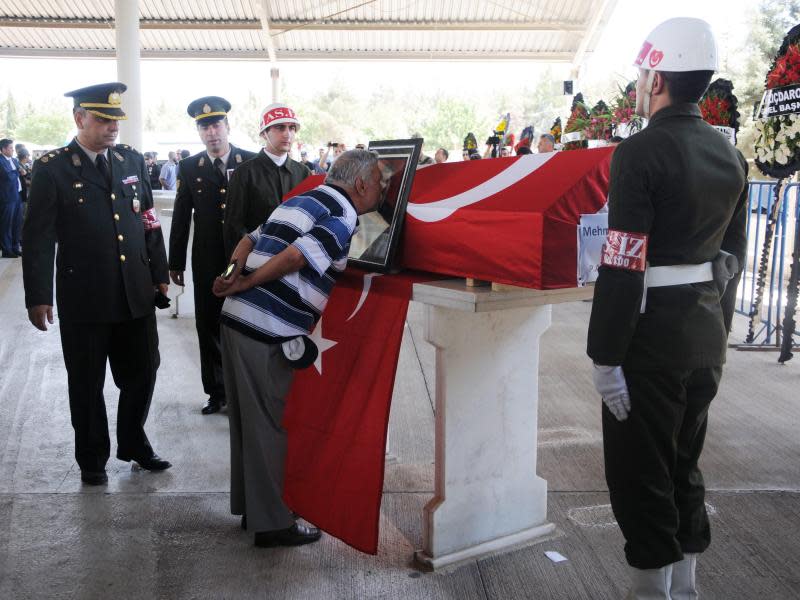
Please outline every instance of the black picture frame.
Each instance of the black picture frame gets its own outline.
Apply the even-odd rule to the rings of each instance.
[[[389,183],[380,204],[375,211],[361,215],[359,230],[351,241],[347,264],[366,270],[386,273],[398,270],[396,259],[406,213],[406,209],[423,144],[423,139],[401,139],[396,140],[370,141],[368,149],[379,155],[381,168],[390,170]]]

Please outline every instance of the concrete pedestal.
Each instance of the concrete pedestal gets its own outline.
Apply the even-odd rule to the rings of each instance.
[[[547,482],[536,474],[537,446],[539,339],[551,322],[551,303],[591,297],[591,290],[582,289],[543,291],[520,289],[493,291],[489,288],[466,287],[463,280],[414,285],[413,299],[426,305],[425,337],[436,349],[436,398],[435,497],[424,507],[423,548],[415,554],[418,561],[435,568],[482,556],[552,535],[555,526],[547,522]]]

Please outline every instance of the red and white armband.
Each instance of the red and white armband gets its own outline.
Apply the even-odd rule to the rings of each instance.
[[[640,272],[644,272],[646,268],[648,238],[647,234],[609,229],[602,252],[601,265],[621,269]]]
[[[148,231],[161,228],[161,224],[158,218],[158,216],[155,208],[153,207],[144,211],[141,216],[145,231]]]

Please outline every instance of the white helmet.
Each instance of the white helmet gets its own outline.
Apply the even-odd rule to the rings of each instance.
[[[259,126],[259,133],[261,133],[270,126],[285,123],[292,123],[296,125],[298,130],[300,129],[300,123],[294,111],[285,104],[281,103],[273,103],[262,110]]]
[[[684,72],[705,70],[718,71],[717,47],[710,25],[702,19],[685,17],[668,19],[655,27],[647,37],[635,61],[634,66],[653,71]]]

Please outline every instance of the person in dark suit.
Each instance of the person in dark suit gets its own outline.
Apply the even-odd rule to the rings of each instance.
[[[13,139],[1,139],[0,144],[0,246],[3,258],[18,258],[21,254],[21,232],[22,216],[21,195],[22,185],[20,179],[20,166],[17,160],[13,155],[14,151]]]
[[[127,86],[117,82],[88,87],[64,94],[74,100],[73,116],[79,133],[69,145],[44,155],[35,163],[24,230],[23,278],[29,319],[36,328],[44,331],[53,321],[53,267],[56,262],[56,298],[64,360],[67,372],[71,416],[75,434],[75,454],[84,484],[99,485],[108,482],[104,466],[111,455],[103,388],[108,360],[115,383],[120,390],[117,419],[117,459],[137,462],[143,469],[159,471],[172,466],[155,453],[144,431],[160,361],[154,304],[157,294],[167,294],[168,274],[165,247],[142,155],[127,145],[115,144],[119,120],[126,118],[121,106],[121,96]]]
[[[181,160],[169,242],[169,261],[170,277],[175,284],[183,286],[189,235],[192,219],[195,225],[192,249],[192,271],[194,283],[195,316],[200,350],[201,378],[205,392],[209,397],[201,411],[205,415],[217,413],[225,403],[225,396],[220,349],[219,318],[223,300],[214,296],[211,290],[214,279],[226,268],[228,258],[223,245],[223,223],[229,176],[239,165],[253,157],[254,153],[234,147],[228,142],[229,128],[227,114],[231,106],[226,99],[215,96],[201,97],[188,105],[187,112],[195,120],[198,133],[207,150]]]
[[[161,168],[156,161],[156,153],[152,152],[145,152],[144,156],[148,174],[151,187],[154,190],[160,190],[162,187],[160,181]]]

